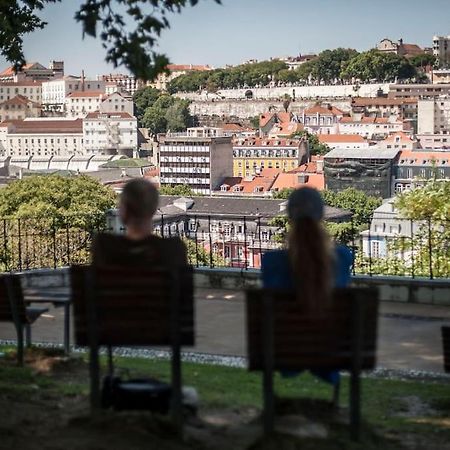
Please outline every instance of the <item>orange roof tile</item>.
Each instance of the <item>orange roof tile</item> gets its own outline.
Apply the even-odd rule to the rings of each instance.
[[[99,97],[103,95],[104,93],[101,91],[76,91],[67,95],[67,97],[72,98],[85,98]]]
[[[130,115],[129,113],[123,112],[115,112],[107,113],[96,111],[95,112],[91,112],[86,115],[85,119],[89,119],[108,118],[112,118],[131,119],[135,119],[135,117]]]
[[[400,141],[404,141],[413,142],[413,139],[408,135],[402,131],[399,131],[388,136],[384,141],[385,142],[394,142],[398,136],[400,139]]]
[[[82,119],[68,120],[42,120],[36,119],[34,120],[11,120],[0,123],[0,126],[11,126],[10,133],[56,133],[60,134],[67,133],[82,133]]]
[[[315,105],[315,106],[305,109],[304,112],[305,115],[319,114],[324,115],[342,115],[345,113],[344,112],[337,108],[333,106],[329,108],[319,105]]]
[[[293,134],[298,132],[304,130],[304,128],[303,124],[294,122],[287,122],[285,123],[281,123],[275,124],[273,128],[270,130],[269,134],[288,137]]]
[[[292,118],[292,113],[288,112],[278,112],[277,114],[276,112],[277,119],[282,123],[290,123]]]
[[[306,186],[315,188],[322,191],[325,187],[325,180],[323,174],[306,174],[307,179],[305,183],[299,182],[299,173],[287,172],[289,173],[280,173],[275,181],[272,186],[271,190],[276,190],[301,188],[302,186]]]
[[[398,106],[402,104],[402,100],[398,99],[394,99],[382,97],[355,97],[352,101],[352,106],[373,106],[371,105],[380,106]]]
[[[259,121],[259,125],[260,127],[264,127],[274,116],[274,114],[272,113],[264,113],[260,115]]]
[[[402,150],[399,154],[399,164],[402,164],[403,162],[407,162],[410,164],[423,164],[423,161],[430,161],[434,160],[443,166],[450,165],[450,152],[424,151],[406,150]]]

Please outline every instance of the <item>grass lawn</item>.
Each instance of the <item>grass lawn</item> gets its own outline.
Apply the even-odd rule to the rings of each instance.
[[[193,448],[310,449],[443,449],[450,448],[450,384],[448,380],[434,381],[424,380],[414,381],[367,378],[362,379],[362,411],[364,420],[362,438],[359,443],[350,442],[347,423],[348,378],[344,377],[341,395],[341,411],[337,414],[332,412],[325,401],[331,398],[331,387],[309,375],[287,379],[276,376],[276,393],[282,399],[277,402],[278,415],[295,414],[304,418],[307,429],[318,425],[325,430],[325,437],[295,437],[279,434],[269,441],[261,440],[259,417],[261,405],[261,376],[241,369],[190,363],[183,363],[183,384],[193,386],[198,390],[201,402],[199,416],[187,428],[187,442],[177,442],[165,426],[163,435],[153,427],[148,428],[149,418],[142,412],[139,417],[130,413],[106,413],[100,422],[93,423],[88,414],[88,380],[85,356],[77,356],[68,360],[48,351],[31,350],[25,368],[19,368],[14,365],[12,350],[3,348],[7,356],[0,360],[0,433],[7,438],[0,440],[0,448],[47,449],[65,448],[127,449],[142,448],[169,449]],[[115,358],[117,369],[125,374],[151,376],[168,381],[170,369],[168,361],[131,358]],[[146,426],[141,429],[135,425],[141,423],[145,416]],[[157,444],[147,447],[149,440]]]

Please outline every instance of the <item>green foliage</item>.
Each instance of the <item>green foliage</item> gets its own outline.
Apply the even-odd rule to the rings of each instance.
[[[76,20],[82,24],[83,33],[93,37],[99,37],[106,52],[106,61],[112,63],[116,67],[122,65],[129,69],[136,77],[146,80],[152,80],[159,73],[164,71],[169,61],[166,56],[155,51],[159,37],[163,31],[169,28],[168,14],[179,12],[188,5],[195,6],[199,0],[84,0],[75,16]],[[18,69],[25,63],[23,51],[23,36],[37,29],[43,28],[47,24],[38,17],[37,12],[41,10],[49,3],[56,3],[62,0],[9,0],[0,2],[0,46],[2,55]],[[128,31],[127,24],[133,24],[132,30]],[[213,1],[220,4],[220,0]]]
[[[212,251],[211,253],[205,248],[201,242],[197,242],[192,239],[185,238],[183,241],[186,245],[189,264],[194,266],[221,267],[226,266],[225,262],[222,256],[216,252]]]
[[[291,134],[290,138],[299,138],[306,137],[309,146],[309,150],[311,155],[323,155],[327,153],[331,150],[327,145],[320,142],[318,136],[305,130]]]
[[[374,210],[381,205],[382,199],[367,195],[362,191],[352,188],[348,188],[338,192],[327,190],[322,191],[322,195],[324,199],[325,204],[329,206],[346,209],[351,211],[353,215],[352,217],[355,228],[362,226],[366,226],[370,221]]]
[[[286,71],[287,67],[284,62],[277,60],[273,60],[250,64],[245,64],[225,69],[218,69],[210,71],[204,71],[200,72],[194,71],[187,73],[176,78],[169,83],[168,90],[170,93],[183,92],[193,92],[202,89],[206,89],[210,92],[214,92],[220,89],[231,89],[246,86],[251,87],[267,85],[271,81],[280,81],[279,75],[280,71]]]
[[[162,94],[160,90],[150,87],[146,87],[137,91],[133,96],[133,100],[135,104],[136,111],[135,112],[137,118],[140,124],[147,108],[151,107],[155,102]]]
[[[142,125],[147,128],[148,128],[151,133],[163,133],[169,130],[173,132],[179,132],[184,130],[189,126],[193,124],[193,119],[189,111],[190,100],[181,99],[165,94],[158,97],[151,106],[146,109],[142,119]]]
[[[425,220],[430,219],[436,222],[443,221],[448,221],[450,217],[450,183],[443,180],[431,180],[422,187],[405,192],[399,195],[396,205],[405,217],[415,220]]]
[[[358,54],[357,50],[351,49],[338,48],[333,50],[326,50],[320,53],[317,59],[316,59],[311,62],[312,72],[315,79],[328,83],[340,78],[341,78],[341,72],[344,65]]]
[[[72,216],[79,219],[89,217],[103,217],[106,211],[114,206],[116,201],[116,195],[110,188],[102,185],[96,180],[88,176],[66,177],[55,176],[34,176],[13,182],[6,187],[0,190],[0,217],[12,217],[17,218],[40,217],[53,220],[57,223],[64,222],[65,217]]]
[[[159,191],[161,195],[171,195],[176,196],[191,197],[195,195],[195,194],[189,186],[184,184],[178,184],[180,185],[168,186],[161,186]]]
[[[251,126],[255,129],[259,129],[259,115],[255,115],[257,116],[252,117],[249,119]]]
[[[294,190],[293,188],[284,188],[281,190],[273,193],[273,198],[276,199],[287,199]]]
[[[383,53],[373,49],[359,54],[346,62],[342,67],[341,78],[345,79],[356,78],[364,82],[367,82],[374,79],[378,81],[389,82],[393,82],[399,79],[409,79],[414,78],[417,74],[415,67],[405,58],[392,53]]]
[[[437,65],[437,59],[434,55],[430,54],[423,53],[423,54],[416,55],[410,58],[409,57],[409,61],[413,67],[424,69],[427,66],[431,66],[433,67]]]

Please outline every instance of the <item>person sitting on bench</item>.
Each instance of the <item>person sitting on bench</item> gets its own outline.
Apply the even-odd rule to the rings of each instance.
[[[324,205],[321,195],[317,190],[307,187],[294,190],[288,200],[287,210],[290,224],[287,250],[279,250],[266,252],[262,259],[262,279],[264,288],[283,289],[291,289],[295,290],[300,301],[305,302],[306,306],[312,310],[319,310],[327,305],[331,299],[331,292],[333,287],[346,287],[350,280],[350,268],[353,261],[353,257],[349,249],[344,246],[337,245],[333,248],[322,223],[324,212]],[[314,372],[314,374],[330,383],[335,384],[339,382],[339,372],[321,372]],[[297,372],[282,372],[285,376],[296,375]]]
[[[95,266],[112,265],[144,267],[149,268],[182,268],[188,266],[186,248],[180,238],[174,237],[163,239],[153,234],[153,217],[158,206],[159,196],[157,188],[147,180],[141,179],[130,180],[124,187],[120,199],[119,212],[122,223],[126,226],[126,235],[115,235],[107,233],[101,233],[95,236],[92,247],[92,261]]]

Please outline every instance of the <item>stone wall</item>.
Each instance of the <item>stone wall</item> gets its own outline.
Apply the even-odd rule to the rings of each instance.
[[[369,97],[376,97],[380,89],[384,94],[388,94],[390,85],[386,83],[375,83],[373,84],[349,85],[300,86],[244,89],[227,89],[221,90],[216,93],[209,93],[205,91],[201,93],[177,93],[176,96],[193,100],[198,100],[202,101],[214,99],[245,99],[249,91],[251,91],[253,99],[258,100],[280,99],[287,95],[293,98],[300,99],[319,99],[346,98],[354,96]]]
[[[244,119],[256,116],[269,111],[279,112],[284,111],[283,105],[283,101],[279,100],[209,100],[207,101],[193,101],[190,106],[190,110],[191,114],[198,117],[205,116],[217,116],[221,118],[224,116],[227,118],[234,117],[240,119]],[[294,113],[299,113],[305,109],[312,106],[317,103],[317,100],[303,100],[290,103],[288,110]],[[351,106],[351,98],[338,100],[333,99],[328,102],[345,112],[350,112]],[[320,103],[326,103],[326,100],[321,100]]]

